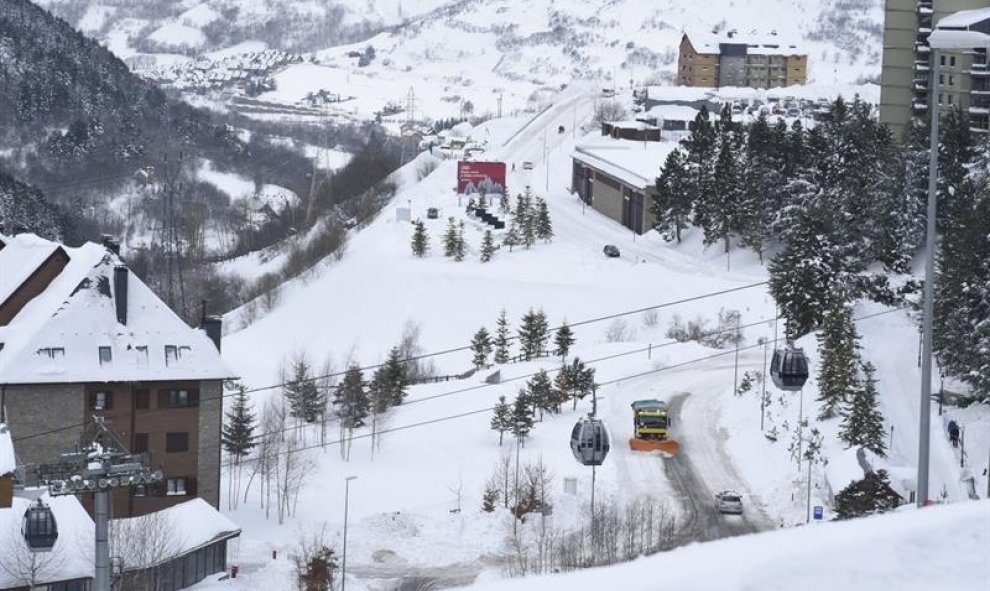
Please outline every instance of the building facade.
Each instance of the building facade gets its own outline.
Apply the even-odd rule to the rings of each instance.
[[[190,328],[130,272],[115,253],[92,242],[78,248],[66,248],[31,235],[0,237],[0,265],[6,272],[0,280],[0,402],[23,464],[51,463],[77,445],[86,424],[100,414],[131,453],[149,453],[152,467],[163,471],[162,483],[114,491],[113,514],[121,517],[151,513],[197,496],[219,507],[222,410],[222,380],[232,376],[220,360],[218,323],[211,320],[205,330]]]
[[[782,40],[773,32],[768,35],[749,34],[741,35],[734,30],[718,33],[696,33],[684,34],[680,43],[678,65],[678,85],[683,86],[714,88],[729,86],[760,88],[772,88],[803,84],[807,81],[807,56],[796,44]]]
[[[924,117],[928,112],[931,66],[927,37],[941,19],[955,12],[989,7],[987,0],[886,0],[881,85],[880,120],[890,126],[896,138],[904,139],[913,117]],[[990,129],[990,71],[988,67],[986,48],[964,51],[940,53],[940,107],[958,107],[969,114],[971,127],[974,131],[985,133]]]

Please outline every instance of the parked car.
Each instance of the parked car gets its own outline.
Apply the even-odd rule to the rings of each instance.
[[[524,161],[521,167],[525,170],[532,170],[533,168],[533,163],[530,161]]]
[[[610,258],[615,258],[620,257],[620,252],[618,247],[612,244],[608,244],[604,246],[603,252],[606,256]]]
[[[725,490],[716,494],[716,498],[718,502],[718,508],[720,513],[743,514],[742,498],[740,494],[731,490]]]
[[[428,219],[438,219],[439,215],[439,213],[438,208],[434,207],[431,207],[427,209],[427,215]]]

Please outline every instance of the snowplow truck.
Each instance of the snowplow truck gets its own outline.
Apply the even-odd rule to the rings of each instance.
[[[636,451],[660,451],[664,456],[671,457],[679,453],[679,444],[670,438],[670,419],[667,404],[662,401],[652,399],[632,402],[634,436],[629,442],[630,448]]]

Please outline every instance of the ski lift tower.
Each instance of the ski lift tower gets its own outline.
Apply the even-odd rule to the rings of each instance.
[[[111,582],[109,535],[109,510],[110,494],[113,489],[126,488],[162,481],[162,472],[149,469],[149,458],[147,454],[129,454],[119,439],[107,427],[103,417],[97,415],[84,432],[77,451],[61,454],[59,462],[39,465],[38,472],[40,481],[46,485],[51,496],[79,495],[93,492],[95,512],[95,574],[93,591],[111,591]]]

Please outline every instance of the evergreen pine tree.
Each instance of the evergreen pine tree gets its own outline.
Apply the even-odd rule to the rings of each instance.
[[[451,216],[448,220],[448,227],[443,237],[444,243],[444,256],[449,257],[453,257],[457,254],[460,240],[459,237],[458,227],[454,218]]]
[[[494,355],[494,362],[497,364],[504,364],[508,363],[510,358],[509,343],[509,324],[507,318],[507,312],[503,308],[497,320],[495,339],[494,344],[495,348]]]
[[[399,347],[392,347],[383,367],[384,372],[383,376],[386,392],[392,406],[397,406],[402,404],[408,394],[407,389],[409,385],[409,379],[406,364],[402,359]]]
[[[549,337],[547,320],[545,315],[542,310],[536,312],[531,308],[523,317],[518,332],[520,343],[521,353],[526,361],[539,357],[546,348],[546,344]]]
[[[480,370],[487,365],[487,360],[492,351],[492,344],[490,335],[485,327],[481,327],[475,334],[471,343],[471,350],[473,354],[473,361],[475,368]]]
[[[352,365],[346,372],[343,379],[336,389],[333,404],[343,427],[350,429],[358,428],[364,425],[369,412],[369,402],[363,377],[360,368],[356,365]]]
[[[534,424],[533,409],[527,393],[526,389],[520,389],[515,400],[512,410],[511,421],[511,431],[514,437],[524,442],[532,429]]]
[[[324,405],[323,396],[310,374],[310,368],[305,358],[300,358],[293,362],[293,379],[283,386],[283,395],[288,402],[291,416],[309,423],[317,422]]]
[[[512,420],[513,410],[508,404],[504,395],[501,395],[493,410],[493,416],[490,423],[491,429],[499,433],[499,445],[502,446],[504,432],[512,430],[513,422]]]
[[[819,390],[818,399],[822,404],[818,416],[820,420],[834,418],[841,407],[858,389],[857,370],[858,365],[857,342],[858,337],[855,330],[850,306],[843,305],[827,314],[819,337],[821,359],[817,378]]]
[[[551,413],[555,412],[557,408],[557,401],[554,395],[553,383],[545,370],[541,368],[527,383],[527,387],[528,395],[534,410],[539,410],[540,414],[540,421],[542,421],[544,412]]]
[[[246,388],[242,383],[237,383],[233,386],[237,389],[232,406],[226,413],[227,420],[223,426],[221,436],[221,441],[223,448],[231,458],[234,464],[238,464],[240,460],[249,455],[251,450],[255,447],[254,432],[256,425],[256,418],[249,405],[246,393]]]
[[[571,347],[575,342],[575,338],[571,329],[565,320],[561,326],[556,332],[554,338],[555,349],[553,354],[556,356],[560,356],[563,362],[569,352]]]
[[[507,215],[510,213],[511,209],[510,199],[507,192],[503,192],[499,199],[499,210],[503,215]]]
[[[709,212],[707,208],[700,207],[702,200],[706,199],[712,190],[712,171],[714,158],[715,136],[715,131],[711,123],[707,108],[703,105],[694,121],[694,125],[689,136],[681,143],[687,151],[687,165],[690,180],[689,187],[690,196],[689,201],[694,205],[694,224],[700,228],[708,227],[709,221],[706,216]]]
[[[656,180],[656,189],[652,196],[651,211],[656,221],[654,227],[663,237],[668,242],[675,239],[680,243],[682,230],[687,228],[692,208],[691,178],[684,155],[680,149],[675,149],[668,156],[659,176]]]
[[[481,262],[487,262],[491,260],[495,249],[492,232],[490,230],[486,230],[484,234],[480,250],[480,258]]]
[[[458,226],[456,237],[456,242],[453,256],[456,262],[462,262],[466,254],[465,222],[461,220]]]
[[[535,228],[536,238],[549,242],[553,236],[553,230],[547,203],[543,198],[536,199],[536,219]]]
[[[509,222],[508,229],[503,239],[503,243],[509,246],[509,252],[511,253],[514,246],[520,244],[520,240],[518,224],[516,217],[514,215]]]
[[[575,388],[572,376],[571,366],[563,362],[554,379],[554,394],[556,401],[556,412],[559,413],[562,405],[570,399]]]
[[[875,374],[875,368],[870,362],[861,365],[863,373],[863,379],[861,385],[854,390],[850,401],[843,409],[844,416],[839,435],[850,447],[854,446],[865,448],[882,457],[886,455],[885,430],[883,424],[883,417],[879,409],[879,405]]]
[[[587,367],[579,358],[574,358],[569,369],[569,377],[572,387],[572,394],[575,410],[578,398],[582,400],[597,387],[595,380],[595,369],[591,367]]]
[[[739,162],[740,143],[731,120],[731,110],[728,102],[723,109],[717,129],[714,151],[714,158],[711,181],[711,190],[699,198],[695,205],[703,222],[700,226],[705,234],[704,241],[707,246],[719,240],[723,240],[725,252],[729,252],[730,245],[729,236],[737,227],[736,215],[741,197],[741,188]]]
[[[867,473],[863,479],[850,484],[836,495],[835,502],[836,519],[841,520],[881,513],[896,509],[901,501],[901,497],[891,488],[887,472],[882,470]]]
[[[429,240],[425,225],[421,220],[417,220],[414,224],[414,231],[412,241],[412,251],[415,256],[420,258],[425,257],[429,247]]]

